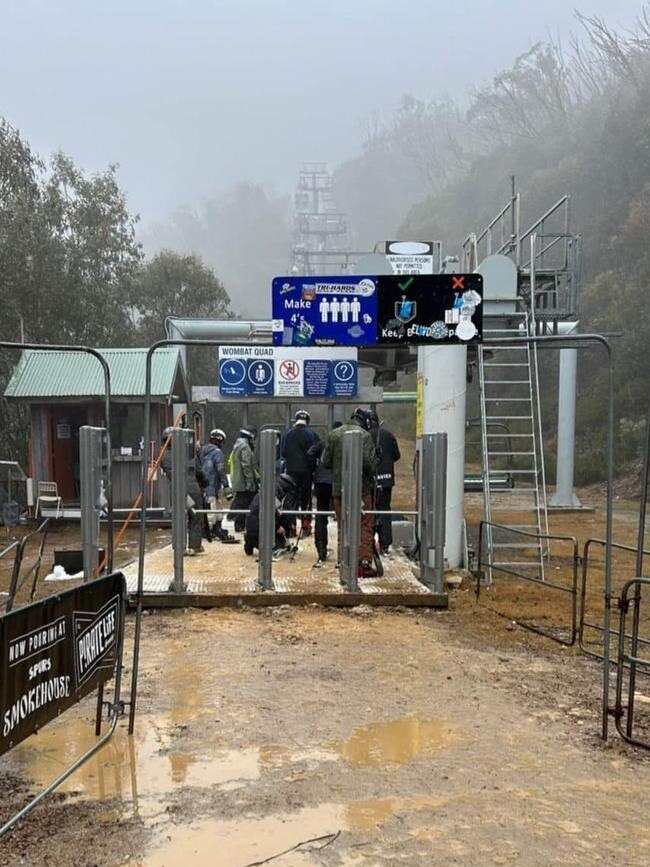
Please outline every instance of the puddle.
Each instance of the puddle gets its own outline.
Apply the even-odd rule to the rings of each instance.
[[[127,861],[129,867],[179,867],[188,863],[195,867],[236,867],[270,858],[305,840],[347,830],[369,833],[399,813],[436,808],[446,803],[445,799],[422,796],[408,799],[387,799],[360,801],[344,804],[324,804],[314,808],[305,808],[294,813],[262,818],[247,818],[225,821],[212,820],[168,829],[165,844],[138,859]],[[305,845],[282,858],[276,859],[278,864],[293,867],[307,867],[316,863],[309,855],[310,848],[314,851],[324,844],[324,840]]]
[[[173,867],[190,864],[195,867],[238,867],[276,855],[305,840],[335,833],[344,826],[341,807],[330,805],[324,805],[317,808],[304,809],[292,814],[262,818],[250,818],[226,821],[210,820],[185,826],[176,826],[168,831],[165,844],[140,859],[127,861],[128,867]],[[301,851],[294,851],[285,859],[278,859],[278,863],[295,867],[313,867],[314,861],[310,858],[307,850],[312,846],[316,848],[323,843],[306,844]]]
[[[59,790],[68,794],[77,793],[99,800],[115,797],[133,802],[137,813],[141,801],[146,802],[171,791],[178,786],[203,787],[254,780],[260,777],[260,751],[254,748],[239,750],[218,750],[210,756],[167,750],[168,737],[161,734],[154,721],[140,718],[134,739],[128,736],[125,727],[120,727],[107,745],[63,783]],[[74,759],[95,742],[94,729],[90,720],[77,719],[45,729],[36,737],[16,748],[14,755],[28,776],[38,785],[49,781]]]
[[[169,749],[171,738],[159,719],[139,717],[134,738],[129,738],[125,725],[121,725],[108,743],[94,756],[62,784],[59,791],[99,800],[114,798],[133,803],[134,813],[151,812],[156,806],[157,799],[179,787],[207,787],[216,785],[231,790],[259,778],[263,773],[282,766],[301,763],[314,767],[339,758],[335,752],[322,749],[291,749],[280,744],[227,750],[216,748],[208,755]],[[49,726],[14,750],[13,755],[27,776],[38,786],[45,785],[82,753],[95,743],[94,726],[90,719],[77,718]]]
[[[430,756],[440,751],[449,740],[448,724],[440,720],[429,720],[413,716],[384,723],[375,723],[356,729],[347,741],[337,742],[331,745],[341,757],[350,765],[356,767],[372,767],[391,763],[396,764],[404,764],[420,756]]]

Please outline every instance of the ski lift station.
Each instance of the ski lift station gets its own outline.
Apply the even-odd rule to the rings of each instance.
[[[465,490],[483,491],[488,583],[499,569],[544,581],[548,508],[579,508],[572,486],[577,349],[561,349],[555,496],[548,499],[543,449],[537,344],[528,337],[572,335],[578,326],[580,239],[570,230],[570,200],[567,195],[522,231],[520,197],[514,186],[509,200],[487,227],[464,238],[460,256],[446,255],[439,241],[385,242],[370,252],[350,251],[344,217],[332,209],[328,174],[321,164],[304,164],[300,178],[290,276],[274,280],[272,319],[216,321],[170,318],[165,323],[166,339],[150,350],[103,349],[110,385],[110,447],[93,464],[97,484],[111,494],[101,519],[172,520],[179,534],[185,533],[184,490],[179,486],[175,510],[172,486],[162,479],[155,463],[164,427],[176,425],[204,441],[209,420],[230,412],[239,423],[276,431],[276,440],[289,425],[295,409],[305,404],[320,408],[319,424],[325,429],[360,405],[379,410],[392,402],[413,402],[416,412],[415,504],[409,515],[400,510],[395,531],[406,554],[382,565],[383,576],[360,587],[354,574],[349,578],[354,591],[425,603],[445,604],[443,570],[467,569],[478,542],[464,519]],[[4,396],[28,404],[31,418],[29,505],[36,508],[40,487],[55,483],[55,497],[38,504],[41,516],[95,519],[97,498],[83,504],[80,428],[102,426],[106,397],[101,368],[93,357],[45,348],[25,348]],[[188,595],[222,601],[227,594],[283,593],[338,596],[349,587],[339,574],[306,578],[300,561],[291,564],[294,574],[271,577],[270,551],[261,551],[258,568],[243,570],[226,563],[226,574],[216,574],[207,557],[186,567],[171,549],[126,568],[130,593],[166,604],[187,604]],[[221,375],[211,383],[187,385],[186,350],[195,344],[211,348]],[[468,461],[467,431],[479,436],[480,464]],[[384,385],[403,382],[403,374],[415,374],[415,390],[385,390]],[[360,504],[350,501],[347,519],[353,526],[359,519]],[[367,338],[373,316],[382,322],[378,339]],[[363,283],[379,286],[377,294],[364,296]],[[337,531],[350,541],[345,521]],[[88,549],[100,547],[96,531]],[[440,305],[428,311],[429,295]],[[355,533],[348,553],[355,558]],[[267,466],[275,466],[275,445]]]

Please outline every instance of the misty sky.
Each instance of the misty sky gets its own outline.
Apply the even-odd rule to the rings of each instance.
[[[565,39],[579,29],[565,0],[529,3],[511,0],[195,0],[0,0],[0,113],[20,129],[42,156],[60,147],[89,172],[119,161],[120,181],[128,193],[130,209],[140,212],[144,224],[161,218],[179,204],[219,192],[241,178],[292,190],[300,159],[327,160],[331,166],[357,152],[361,120],[376,110],[390,111],[406,91],[423,98],[445,92],[461,98],[537,41],[551,34]],[[642,6],[640,0],[586,0],[578,7],[585,13],[602,15],[611,25],[629,26]]]

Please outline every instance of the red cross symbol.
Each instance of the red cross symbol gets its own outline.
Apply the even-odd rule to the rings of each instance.
[[[464,276],[459,277],[457,276],[452,276],[452,290],[464,290]]]

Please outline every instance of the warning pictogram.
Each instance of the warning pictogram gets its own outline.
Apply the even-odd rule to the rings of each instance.
[[[276,394],[279,396],[302,396],[303,392],[303,363],[294,358],[288,358],[286,359],[276,359]]]
[[[300,375],[300,364],[294,360],[283,360],[280,365],[280,374],[282,378],[288,381],[295,381]]]

